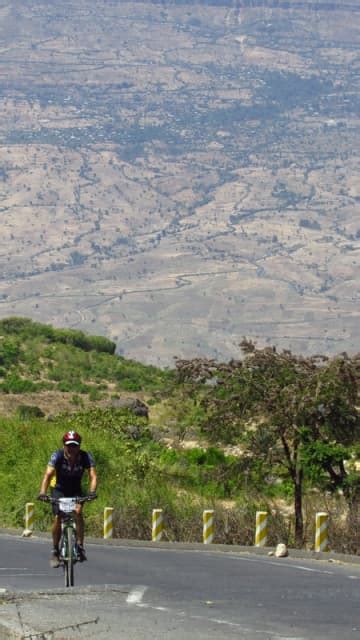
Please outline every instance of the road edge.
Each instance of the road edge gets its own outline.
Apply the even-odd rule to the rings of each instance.
[[[165,541],[154,542],[150,540],[146,540],[115,538],[106,539],[86,536],[86,544],[92,544],[104,546],[111,546],[165,549],[170,550],[209,552],[213,551],[227,553],[243,553],[268,556],[275,551],[275,547],[261,547],[238,545],[228,545],[215,543],[207,544],[196,542],[187,542]],[[351,564],[360,564],[360,555],[354,555],[334,552],[330,551],[326,552],[316,552],[312,550],[305,550],[293,548],[289,548],[288,553],[290,558],[299,558]],[[11,535],[18,537],[22,537],[23,531],[18,529],[0,528],[0,534]],[[49,533],[34,531],[31,536],[34,540],[35,538],[52,539]]]

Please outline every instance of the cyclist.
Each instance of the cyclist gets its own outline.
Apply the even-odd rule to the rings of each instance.
[[[96,498],[97,478],[95,463],[92,454],[81,449],[81,436],[75,431],[69,431],[63,435],[63,448],[52,453],[42,481],[38,498],[43,501],[47,500],[47,491],[50,484],[53,498],[82,496],[81,481],[86,469],[89,476],[89,496]],[[59,554],[59,545],[61,534],[61,522],[58,505],[54,503],[53,508],[54,520],[52,528],[53,546],[50,563],[53,568],[60,567]],[[79,561],[83,562],[86,558],[84,547],[84,521],[82,513],[82,504],[75,504],[75,513]]]

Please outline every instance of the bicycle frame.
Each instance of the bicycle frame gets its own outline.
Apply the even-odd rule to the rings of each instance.
[[[65,585],[66,587],[74,585],[74,565],[77,561],[78,557],[77,551],[76,532],[76,522],[74,516],[74,511],[77,500],[73,498],[59,498],[58,501],[59,509],[59,513],[61,520],[61,535],[59,548],[60,552],[60,560],[63,564],[64,569]]]
[[[54,498],[49,497],[48,501],[53,504],[57,504],[59,508],[59,514],[61,521],[61,535],[59,549],[60,553],[59,558],[63,565],[65,582],[65,587],[74,586],[74,566],[78,559],[77,540],[76,531],[75,508],[76,504],[81,504],[90,499],[87,495],[86,497]]]

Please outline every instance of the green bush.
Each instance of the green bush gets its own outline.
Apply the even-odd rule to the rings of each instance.
[[[23,405],[19,405],[16,412],[20,419],[42,418],[46,415],[45,414],[38,406],[30,405],[25,405],[21,404]]]
[[[57,389],[62,392],[69,392],[73,391],[72,383],[68,381],[64,380],[63,380],[57,385]]]
[[[123,378],[117,385],[118,390],[122,390],[136,392],[141,390],[141,385],[140,383],[130,379],[126,378]]]
[[[34,322],[28,318],[14,316],[0,320],[0,334],[17,335],[26,338],[33,338],[37,336],[41,336],[47,339],[51,339],[54,333],[54,329],[50,325],[46,325]]]
[[[19,341],[13,338],[4,338],[0,343],[0,364],[4,369],[8,369],[12,365],[16,364],[18,362],[20,353],[21,351]]]
[[[207,449],[194,448],[189,450],[161,449],[158,454],[157,466],[161,477],[169,478],[181,488],[195,490],[199,496],[214,498],[224,498],[238,495],[243,485],[243,472],[239,469],[238,460],[231,456],[226,456],[221,450],[211,447]]]
[[[63,380],[57,384],[57,389],[62,392],[71,392],[85,394],[90,391],[90,387],[78,380]]]
[[[115,354],[115,344],[105,337],[88,335],[82,332],[69,329],[59,329],[33,322],[29,319],[13,317],[0,321],[0,364],[2,376],[13,374],[18,377],[44,381],[50,389],[52,381],[62,383],[61,389],[65,392],[88,393],[92,385],[80,387],[79,385],[97,382],[107,388],[109,383],[118,382],[120,390],[133,391],[148,391],[165,389],[172,383],[173,373],[123,358]],[[11,381],[2,388],[6,392],[11,392],[10,386],[20,386]]]
[[[104,352],[113,355],[117,346],[114,343],[104,337],[96,336],[90,336],[80,331],[65,329],[59,329],[54,331],[54,335],[53,340],[74,346],[85,351],[89,351],[93,350],[99,352]]]
[[[40,337],[50,342],[58,342],[71,345],[87,351],[93,350],[99,352],[103,352],[111,354],[115,354],[116,344],[105,337],[88,335],[81,331],[69,329],[56,329],[51,326],[33,322],[30,318],[14,317],[9,317],[0,321],[0,335],[16,335],[25,338],[29,338]]]
[[[89,391],[89,400],[93,402],[100,401],[103,396],[99,387],[91,387]]]
[[[41,383],[39,384],[33,382],[32,380],[20,378],[14,373],[9,376],[0,384],[0,388],[3,392],[8,393],[20,394],[25,393],[35,392],[41,389],[42,387]]]

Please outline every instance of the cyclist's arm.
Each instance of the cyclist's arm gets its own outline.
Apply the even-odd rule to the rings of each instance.
[[[40,494],[46,494],[51,480],[55,473],[55,468],[49,465],[48,465],[44,474],[40,489]]]
[[[90,466],[88,470],[89,480],[90,480],[89,487],[89,492],[94,493],[96,492],[97,484],[97,476],[96,469],[94,466]]]

